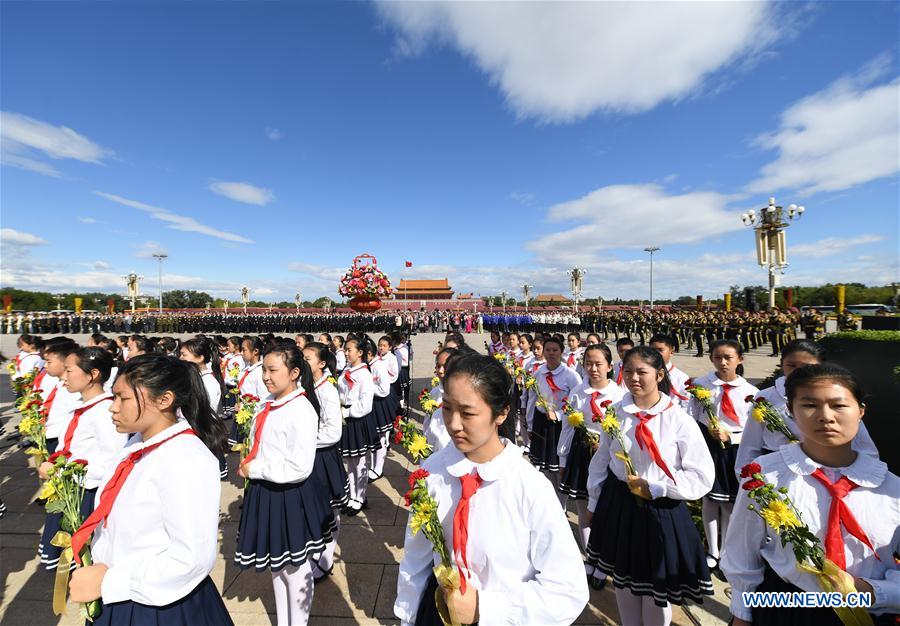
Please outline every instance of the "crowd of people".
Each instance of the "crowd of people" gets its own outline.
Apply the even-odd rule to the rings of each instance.
[[[852,373],[828,362],[819,343],[788,334],[776,343],[782,372],[771,387],[760,390],[741,376],[744,351],[766,335],[720,315],[723,332],[707,338],[710,373],[692,380],[671,363],[692,318],[656,314],[649,321],[633,313],[592,318],[597,332],[520,332],[496,323],[485,355],[468,344],[465,332],[450,330],[434,352],[435,374],[427,394],[433,405],[420,424],[429,452],[410,480],[409,501],[420,481],[432,504],[410,512],[394,610],[404,624],[443,624],[442,608],[459,624],[570,624],[582,613],[590,592],[612,582],[621,624],[669,624],[672,607],[712,594],[711,575],[723,576],[731,586],[733,624],[838,624],[833,609],[766,609],[747,606],[743,591],[821,591],[815,569],[798,568],[795,548],[778,534],[802,524],[851,589],[869,593],[875,621],[887,624],[900,612],[900,480],[888,471],[864,426],[862,392]],[[216,559],[221,481],[234,471],[245,483],[234,563],[271,576],[279,625],[307,623],[317,581],[331,574],[341,519],[368,508],[367,486],[380,478],[399,418],[410,418],[410,341],[400,329],[373,340],[365,333],[277,336],[271,333],[227,336],[200,334],[187,341],[134,334],[119,339],[95,333],[84,347],[65,337],[20,336],[13,377],[30,376],[43,404],[48,451],[87,461],[81,509],[86,520],[71,540],[76,552],[92,536],[93,563],[72,572],[71,599],[104,602],[95,624],[231,624],[222,599],[209,576]],[[59,527],[58,514],[48,513],[38,552],[48,570],[57,567],[60,550],[49,541]],[[450,577],[427,525],[434,518],[452,564]],[[565,515],[571,501],[578,515],[574,536]],[[699,503],[702,530],[693,521],[687,503]],[[37,469],[44,479],[53,468],[50,461]]]

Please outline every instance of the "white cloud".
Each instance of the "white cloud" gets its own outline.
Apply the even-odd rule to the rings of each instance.
[[[100,260],[93,262],[92,266],[93,270],[102,271],[111,269],[111,265],[105,261]]]
[[[36,235],[8,228],[2,228],[0,231],[0,243],[5,245],[20,246],[34,246],[46,244],[47,242]]]
[[[97,222],[96,218],[90,217],[78,216],[77,219],[80,222],[86,224],[93,224]]]
[[[793,21],[777,14],[777,5],[761,2],[705,2],[691,3],[633,2],[399,2],[377,0],[381,15],[399,30],[396,48],[401,55],[420,54],[432,40],[450,44],[472,60],[505,95],[507,103],[519,116],[554,122],[572,122],[598,111],[634,113],[648,110],[665,101],[676,101],[697,92],[715,71],[749,59],[786,34]]]
[[[345,272],[347,268],[329,267],[303,262],[293,262],[288,265],[289,270],[310,276],[325,281],[330,281],[334,283],[336,290],[338,282]]]
[[[242,203],[264,206],[274,199],[274,195],[271,189],[257,187],[247,182],[228,182],[218,181],[210,184],[207,188],[214,193]]]
[[[534,203],[536,198],[535,194],[530,192],[522,192],[514,191],[509,194],[508,198],[513,201],[525,205],[530,205]]]
[[[102,164],[104,160],[114,154],[112,150],[102,147],[84,136],[65,126],[57,126],[17,113],[2,111],[0,115],[0,159],[4,164],[55,177],[61,176],[60,172],[53,167],[32,157],[33,153],[41,153],[53,159],[72,159],[84,162]]]
[[[283,132],[276,128],[268,127],[265,130],[266,137],[270,140],[277,141],[283,138]]]
[[[171,229],[187,232],[193,232],[229,241],[241,243],[255,243],[254,241],[240,235],[216,229],[198,222],[192,218],[174,213],[167,209],[153,206],[137,201],[128,199],[120,196],[95,190],[95,194],[114,202],[146,212],[153,218],[168,223]]]
[[[741,228],[738,212],[725,209],[733,197],[710,191],[694,191],[679,195],[668,195],[661,186],[654,184],[623,185],[599,188],[578,199],[554,205],[549,209],[548,216],[551,222],[571,221],[582,222],[575,227],[543,236],[526,244],[543,263],[567,265],[606,262],[599,253],[616,248],[641,248],[652,245],[662,246],[695,242]]]
[[[789,246],[788,253],[794,256],[803,257],[820,258],[840,254],[851,248],[883,241],[885,237],[872,234],[868,234],[852,237],[829,237],[810,244],[801,244]]]
[[[858,74],[841,78],[825,89],[794,103],[782,113],[778,130],[757,137],[754,143],[761,148],[777,150],[778,157],[763,167],[759,178],[748,185],[749,191],[770,193],[782,189],[790,189],[801,195],[846,189],[879,178],[895,175],[900,169],[900,148],[897,143],[900,132],[900,79],[874,84],[890,70],[890,58],[880,57],[862,69]]]
[[[272,288],[262,287],[264,288],[258,288],[253,290],[254,295],[259,296],[267,296],[275,294],[276,290]]]

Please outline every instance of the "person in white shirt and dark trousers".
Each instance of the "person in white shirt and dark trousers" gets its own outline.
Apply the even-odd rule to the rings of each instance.
[[[318,404],[309,367],[294,342],[285,340],[267,346],[263,362],[263,378],[270,395],[260,402],[251,426],[252,447],[241,463],[237,474],[250,480],[245,493],[238,533],[235,562],[241,569],[254,568],[258,572],[271,570],[279,626],[307,624],[313,599],[314,585],[311,561],[323,552],[335,529],[335,520],[327,489],[313,473],[319,424]]]
[[[212,340],[202,336],[197,336],[181,344],[179,352],[181,360],[191,362],[198,368],[207,393],[209,403],[214,415],[221,418],[223,408],[222,401],[223,392],[225,387],[220,362],[218,347]],[[224,452],[219,460],[220,464],[220,479],[227,480],[227,462]]]
[[[422,465],[429,494],[437,500],[437,513],[454,568],[459,570],[462,588],[444,593],[447,604],[462,623],[478,623],[484,626],[512,624],[570,625],[586,607],[589,594],[579,550],[551,484],[522,457],[520,447],[498,435],[498,425],[509,416],[511,379],[504,367],[491,357],[469,353],[452,358],[444,379],[443,415],[454,444],[430,456]],[[394,611],[401,623],[428,626],[441,624],[434,601],[437,583],[431,569],[441,561],[423,532],[414,533],[407,527]]]
[[[226,443],[225,425],[212,413],[197,368],[167,355],[151,354],[131,358],[121,370],[113,388],[114,398],[110,409],[117,432],[133,434],[102,479],[95,509],[71,538],[75,555],[93,534],[92,554],[94,564],[74,570],[70,583],[70,598],[80,603],[102,598],[103,609],[94,626],[140,626],[162,624],[169,626],[230,626],[234,625],[210,576],[216,561],[221,487],[216,460]]]
[[[735,626],[746,626],[751,623],[768,626],[841,626],[842,621],[831,607],[793,607],[751,608],[744,603],[744,592],[822,592],[815,575],[799,569],[791,544],[785,545],[756,512],[747,509],[753,501],[749,492],[766,482],[784,490],[799,514],[800,520],[819,539],[826,558],[837,565],[851,588],[871,594],[869,611],[877,624],[896,624],[900,606],[900,566],[896,557],[900,552],[900,478],[888,471],[886,464],[874,456],[856,451],[853,444],[865,410],[862,391],[851,373],[840,367],[826,363],[803,366],[786,377],[787,403],[800,436],[800,443],[786,444],[745,467],[746,487],[742,489],[726,536],[721,568],[732,587],[731,608]]]
[[[400,400],[398,382],[400,369],[395,355],[391,350],[391,341],[388,336],[384,336],[379,339],[377,353],[368,364],[375,384],[375,392],[372,413],[376,430],[380,438],[379,447],[369,454],[368,481],[373,482],[382,477],[383,468],[390,442],[390,436],[394,422],[400,411]]]
[[[695,421],[668,396],[669,384],[665,364],[659,352],[646,345],[629,350],[623,361],[623,380],[629,390],[615,407],[623,443],[604,434],[590,464],[588,482],[588,508],[592,513],[591,531],[587,551],[589,562],[600,571],[613,577],[620,624],[658,626],[669,624],[672,616],[670,604],[682,604],[688,599],[701,603],[704,595],[713,595],[713,589],[700,535],[684,501],[698,499],[709,491],[714,479],[714,466]],[[629,474],[622,456],[624,451],[633,463],[634,474]]]
[[[375,385],[372,374],[368,369],[367,360],[373,346],[368,338],[353,338],[347,340],[345,347],[348,363],[337,383],[343,415],[346,421],[342,430],[340,445],[341,453],[344,458],[350,480],[350,498],[344,512],[352,516],[358,514],[366,505],[366,491],[368,483],[368,463],[369,453],[375,451],[381,445],[381,439],[376,429],[372,409],[375,392]]]

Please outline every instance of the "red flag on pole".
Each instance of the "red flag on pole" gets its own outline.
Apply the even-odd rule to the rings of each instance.
[[[413,263],[410,261],[406,261],[405,263],[405,267],[409,268],[413,266]]]

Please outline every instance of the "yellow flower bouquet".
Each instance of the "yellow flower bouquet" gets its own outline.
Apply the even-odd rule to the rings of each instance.
[[[589,430],[585,424],[585,417],[583,412],[575,410],[566,400],[563,404],[563,411],[570,426],[574,427],[576,436],[580,437],[590,450],[595,451],[599,442],[599,438],[597,434]]]
[[[685,387],[686,391],[695,399],[704,411],[707,416],[709,424],[709,430],[716,430],[720,429],[721,425],[712,402],[712,392],[705,387],[694,385],[692,381],[688,380]],[[725,444],[720,440],[718,441],[720,448],[725,449]]]
[[[778,432],[785,436],[789,442],[794,443],[798,441],[795,435],[789,428],[780,413],[776,410],[772,404],[763,398],[755,398],[750,394],[744,401],[754,404],[750,415],[758,422],[771,432]]]

